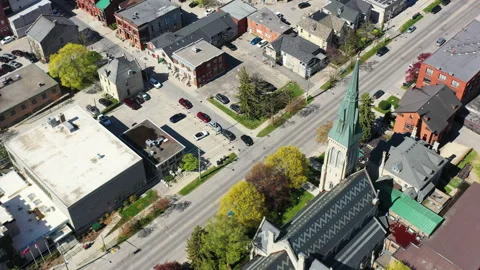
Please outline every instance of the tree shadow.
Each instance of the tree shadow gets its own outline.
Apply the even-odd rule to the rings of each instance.
[[[317,104],[310,104],[307,106],[298,113],[299,116],[304,118],[305,117],[306,117],[318,110],[321,107]]]

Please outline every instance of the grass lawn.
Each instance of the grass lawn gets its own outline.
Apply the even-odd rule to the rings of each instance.
[[[398,104],[400,100],[398,97],[392,95],[387,99],[387,103],[388,101],[395,109],[398,108]]]
[[[280,88],[280,91],[288,91],[290,96],[290,97],[295,98],[304,94],[304,90],[300,88],[300,86],[295,82],[289,82],[284,87]]]
[[[403,33],[406,31],[407,31],[408,28],[412,26],[416,23],[423,18],[423,15],[418,16],[417,18],[408,20],[407,22],[403,24],[400,28],[400,32]]]
[[[191,182],[179,191],[180,196],[181,195],[186,195],[193,191],[196,188],[213,176],[223,168],[235,160],[237,156],[235,153],[231,153],[223,164],[219,166],[214,166],[210,168],[205,172],[202,175],[201,180],[200,178],[196,178],[195,180]]]
[[[480,157],[478,153],[474,150],[471,150],[467,156],[457,165],[459,169],[463,169],[464,168],[466,164],[471,164],[472,168],[472,172],[474,172],[480,179]]]
[[[129,219],[135,216],[140,212],[150,205],[152,203],[158,199],[158,195],[155,191],[151,190],[147,191],[144,197],[139,198],[139,199],[123,209],[120,213],[121,217],[125,219]]]
[[[301,191],[302,193],[297,195],[299,198],[297,203],[286,210],[285,214],[284,212],[282,219],[284,225],[285,224],[291,220],[294,216],[304,208],[307,204],[309,202],[315,197],[307,191],[302,189]],[[297,197],[293,199],[297,200]]]
[[[213,98],[208,98],[208,101],[214,105],[225,113],[232,118],[244,126],[249,129],[254,129],[261,125],[266,119],[267,118],[263,118],[258,120],[254,120],[250,119],[244,115],[242,113],[241,115],[236,113],[223,105],[219,102]]]
[[[450,186],[454,188],[456,188],[461,184],[462,180],[460,178],[456,177],[455,177],[447,184]]]

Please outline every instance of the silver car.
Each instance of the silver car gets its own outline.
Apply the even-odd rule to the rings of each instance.
[[[22,64],[13,60],[8,63],[8,64],[13,67],[17,69],[23,66],[22,65]]]
[[[16,56],[9,53],[4,53],[2,56],[10,60],[13,60],[17,58]]]
[[[221,132],[222,130],[222,128],[220,124],[216,122],[212,121],[208,123],[210,124],[209,125],[217,132]]]

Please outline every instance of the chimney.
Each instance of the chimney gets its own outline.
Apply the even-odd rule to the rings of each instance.
[[[305,263],[306,255],[303,253],[299,253],[298,256],[297,267],[294,268],[297,270],[305,270]]]
[[[379,177],[383,176],[383,173],[386,159],[387,155],[387,152],[385,151],[383,151],[382,156],[381,165],[380,163],[379,172]]]
[[[411,138],[416,139],[417,135],[417,126],[414,126],[414,127],[411,133]]]
[[[66,121],[66,119],[63,113],[60,113],[59,116],[60,123],[62,123]]]
[[[378,206],[379,200],[379,194],[380,190],[377,189],[376,191],[376,195],[374,199],[372,200],[372,204],[376,206],[377,204]]]
[[[111,72],[108,70],[106,70],[106,76],[108,77],[109,76]]]
[[[200,51],[200,49],[198,47],[194,46],[192,46],[192,51],[196,53]]]

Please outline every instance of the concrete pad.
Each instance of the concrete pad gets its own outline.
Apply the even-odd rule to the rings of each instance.
[[[472,148],[459,143],[454,142],[450,142],[443,146],[440,150],[440,155],[445,158],[448,158],[455,154],[455,158],[450,162],[454,165],[458,165],[464,158],[472,149]]]

